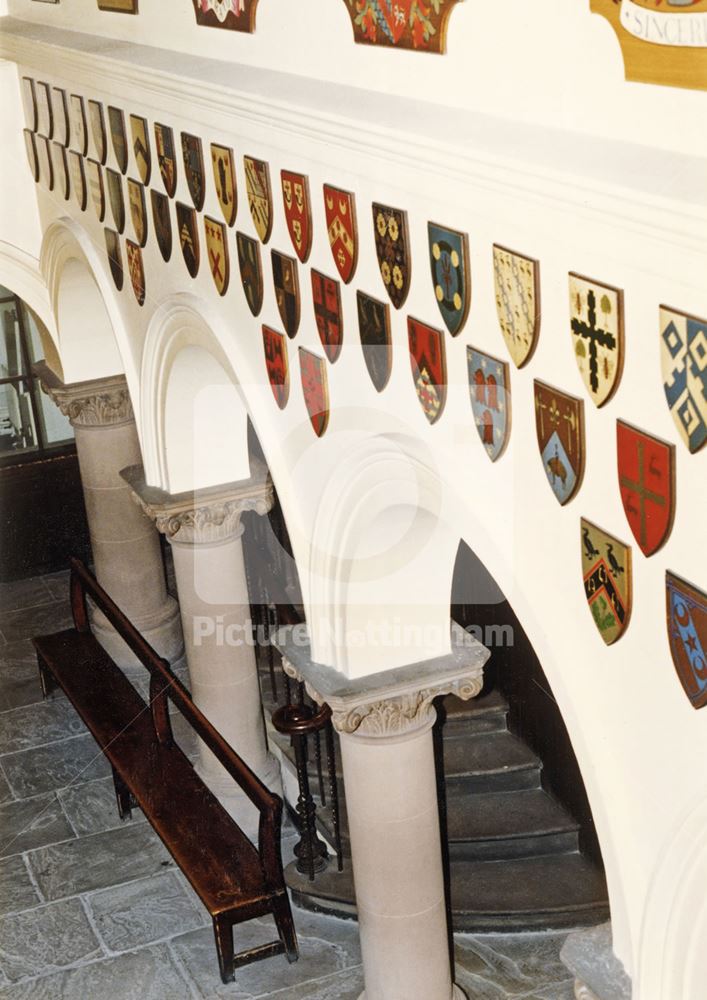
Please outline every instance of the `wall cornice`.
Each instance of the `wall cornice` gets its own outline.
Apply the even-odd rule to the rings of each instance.
[[[548,207],[548,211],[570,215],[574,224],[587,220],[707,257],[704,234],[707,218],[707,169],[702,158],[604,138],[596,138],[391,96],[382,101],[377,94],[344,85],[324,85],[312,79],[180,53],[176,74],[173,52],[122,41],[108,56],[104,38],[3,17],[0,21],[0,55],[38,74],[51,64],[53,76],[94,91],[99,80],[101,90],[120,95],[121,100],[197,121],[218,132],[244,130],[269,142],[276,134],[317,146],[318,161],[340,166],[341,154],[357,153],[390,170],[415,170],[428,182],[430,177]],[[672,188],[668,178],[680,178]]]

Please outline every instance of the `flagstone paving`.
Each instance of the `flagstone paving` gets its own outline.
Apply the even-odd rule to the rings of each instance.
[[[68,618],[68,576],[64,573],[0,586],[0,1000],[266,1000],[357,1000],[364,987],[357,923],[294,909],[302,957],[290,966],[282,956],[238,970],[236,983],[225,986],[219,980],[212,930],[205,910],[138,809],[124,824],[118,819],[109,767],[62,694],[43,703],[29,636],[67,626]],[[457,982],[476,1000],[573,1000],[572,981],[558,958],[564,934],[455,937]],[[273,939],[275,931],[267,918],[236,927],[236,948],[247,948]],[[192,758],[197,746],[175,716],[175,732]],[[282,844],[290,854],[294,837],[289,827]]]

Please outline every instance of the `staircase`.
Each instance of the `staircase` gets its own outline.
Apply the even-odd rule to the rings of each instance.
[[[451,696],[442,701],[435,731],[442,828],[446,832],[451,910],[455,931],[492,932],[569,928],[604,922],[609,916],[605,879],[594,863],[580,852],[579,824],[543,789],[541,760],[507,728],[508,705],[498,692],[492,691],[466,704]],[[290,866],[286,874],[295,903],[308,909],[355,917],[355,898],[350,859],[345,801],[341,801],[345,867],[341,874],[333,863],[312,882]],[[332,843],[331,810],[319,802],[316,766],[311,753],[310,782],[317,802],[320,833]],[[263,664],[262,686],[267,714],[273,707],[268,672]],[[272,734],[287,759],[293,760],[288,739]]]

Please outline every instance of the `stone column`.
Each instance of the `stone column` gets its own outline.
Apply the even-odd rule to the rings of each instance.
[[[167,592],[160,540],[153,524],[132,502],[130,490],[119,474],[124,465],[141,461],[140,445],[126,379],[120,376],[65,385],[43,362],[34,368],[44,390],[69,419],[74,430],[96,577],[102,586],[156,651],[174,664],[183,654],[183,638],[177,603]],[[99,612],[91,619],[96,636],[120,667],[136,666],[136,658]]]
[[[168,539],[172,547],[193,700],[232,747],[272,791],[281,792],[280,768],[275,758],[268,752],[255,654],[242,539],[244,528],[240,518],[245,511],[254,510],[263,516],[273,504],[273,488],[265,467],[253,462],[255,472],[249,480],[174,496],[146,485],[141,466],[122,471],[138,503]],[[207,748],[201,744],[197,771],[250,838],[257,839],[258,812]]]
[[[490,653],[469,636],[459,637],[451,655],[351,681],[331,668],[311,662],[308,644],[292,630],[282,629],[277,638],[287,673],[303,681],[314,700],[331,706],[333,723],[340,737],[365,985],[361,1000],[461,1000],[465,994],[454,983],[450,964],[437,791],[431,730],[436,717],[434,698],[452,692],[465,700],[478,695],[483,683],[483,665]]]

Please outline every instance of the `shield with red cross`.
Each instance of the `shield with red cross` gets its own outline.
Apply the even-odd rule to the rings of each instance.
[[[228,288],[230,273],[229,258],[227,240],[227,229],[225,224],[207,216],[204,220],[206,243],[210,270],[216,287],[220,295],[225,295]]]
[[[629,525],[644,555],[650,556],[660,549],[667,539],[671,531],[674,517],[675,483],[675,447],[621,420],[617,420],[617,452],[619,484],[622,502]]]

